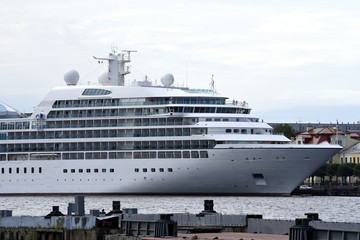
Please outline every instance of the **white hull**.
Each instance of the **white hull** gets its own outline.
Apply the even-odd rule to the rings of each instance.
[[[0,162],[0,167],[5,169],[0,184],[0,194],[169,194],[211,194],[236,195],[245,194],[249,195],[256,194],[284,195],[290,194],[293,189],[338,151],[338,147],[328,145],[324,148],[320,145],[309,148],[294,145],[290,148],[283,145],[279,147],[263,148],[215,149],[209,151],[209,158],[199,159],[126,159],[102,160],[40,160]],[[27,174],[23,173],[23,168],[27,168]],[[99,173],[93,173],[94,169],[99,169]],[[91,169],[91,173],[87,173],[85,169]],[[135,168],[139,168],[139,172],[134,172]],[[159,172],[160,168],[164,168],[164,172]],[[67,173],[63,173],[63,169],[68,169]],[[79,173],[79,169],[83,169],[83,173]],[[13,173],[8,173],[10,167]],[[31,173],[31,168],[34,168],[34,173]],[[170,167],[173,172],[167,172]],[[70,169],[76,169],[73,174]],[[143,168],[147,169],[147,172],[143,172]],[[113,168],[115,172],[108,172]],[[156,172],[151,172],[152,167]],[[106,168],[106,173],[101,171]],[[16,172],[19,167],[19,173]]]
[[[161,80],[164,86],[153,85],[148,81],[139,82],[139,85],[124,86],[124,76],[129,73],[124,64],[130,62],[130,50],[125,57],[124,53],[110,53],[108,58],[95,58],[109,62],[108,71],[100,79],[100,85],[76,85],[80,75],[75,71],[68,71],[64,77],[67,86],[54,88],[41,102],[31,115],[21,114],[8,106],[0,103],[0,194],[229,194],[276,194],[280,195],[289,194],[299,184],[333,156],[342,147],[326,144],[305,146],[288,144],[290,140],[282,135],[274,135],[272,127],[250,114],[250,109],[245,101],[230,100],[216,92],[213,85],[211,89],[193,89],[171,86],[174,80],[171,74],[164,75]]]

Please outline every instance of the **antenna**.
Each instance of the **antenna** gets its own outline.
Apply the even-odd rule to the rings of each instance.
[[[127,60],[130,61],[130,53],[133,52],[138,52],[135,50],[122,50],[122,52],[126,52],[127,54]]]
[[[186,62],[186,85],[184,86],[188,87],[188,62]]]
[[[111,52],[115,54],[118,50],[118,49],[115,42],[112,42],[111,45]]]
[[[214,75],[212,75],[210,84],[212,92],[214,93],[215,92],[214,81]]]

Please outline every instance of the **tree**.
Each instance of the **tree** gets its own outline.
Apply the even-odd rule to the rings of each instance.
[[[338,169],[340,164],[338,163],[334,163],[330,164],[327,164],[326,171],[327,176],[329,176],[330,180],[330,182],[332,182],[332,178],[334,177],[338,177]]]
[[[353,176],[358,177],[360,177],[360,164],[355,164],[355,166],[353,168]],[[357,182],[357,178],[355,178],[355,182]]]
[[[348,172],[349,170],[349,176],[348,174],[349,177],[354,176],[354,169],[356,165],[355,163],[348,163],[345,165],[349,168]],[[352,183],[351,178],[349,178],[350,182],[351,183]]]
[[[324,185],[325,183],[325,178],[326,174],[327,164],[322,165],[318,170],[316,170],[313,174],[313,176],[316,176],[321,178],[321,185]]]
[[[340,164],[340,166],[338,168],[338,176],[340,176],[344,178],[345,178],[345,184],[346,182],[346,178],[352,176],[353,174],[353,170],[354,164],[352,163],[343,163],[345,164]]]
[[[353,169],[353,175],[359,177],[360,177],[360,164],[356,164]]]
[[[287,124],[280,124],[275,127],[274,132],[276,134],[285,134],[283,135],[290,139],[295,137],[295,134],[292,128]]]

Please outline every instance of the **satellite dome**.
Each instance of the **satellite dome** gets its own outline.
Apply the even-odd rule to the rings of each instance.
[[[98,81],[100,85],[109,85],[110,83],[108,72],[104,72],[98,76]]]
[[[174,80],[174,76],[172,74],[168,73],[166,74],[161,77],[161,81],[162,83],[165,87],[169,87],[173,84]]]
[[[64,79],[67,85],[76,85],[78,83],[79,79],[79,73],[75,70],[68,70],[64,75]]]

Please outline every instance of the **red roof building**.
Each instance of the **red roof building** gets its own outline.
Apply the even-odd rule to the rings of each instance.
[[[344,148],[338,153],[334,155],[331,162],[336,163],[343,163],[347,157],[343,154],[347,151],[347,149],[353,146],[359,142],[360,138],[360,132],[349,132],[337,131],[336,128],[322,127],[320,128],[310,129],[307,131],[300,134],[296,136],[296,144],[319,144],[325,141],[331,144],[338,144]]]
[[[336,131],[338,130],[327,127],[323,127],[325,128],[317,128],[309,130],[300,134],[296,137],[296,140],[297,144],[318,144],[322,142],[326,141],[329,143],[334,143],[336,136],[342,136],[342,138],[345,134],[345,132],[340,131]]]

